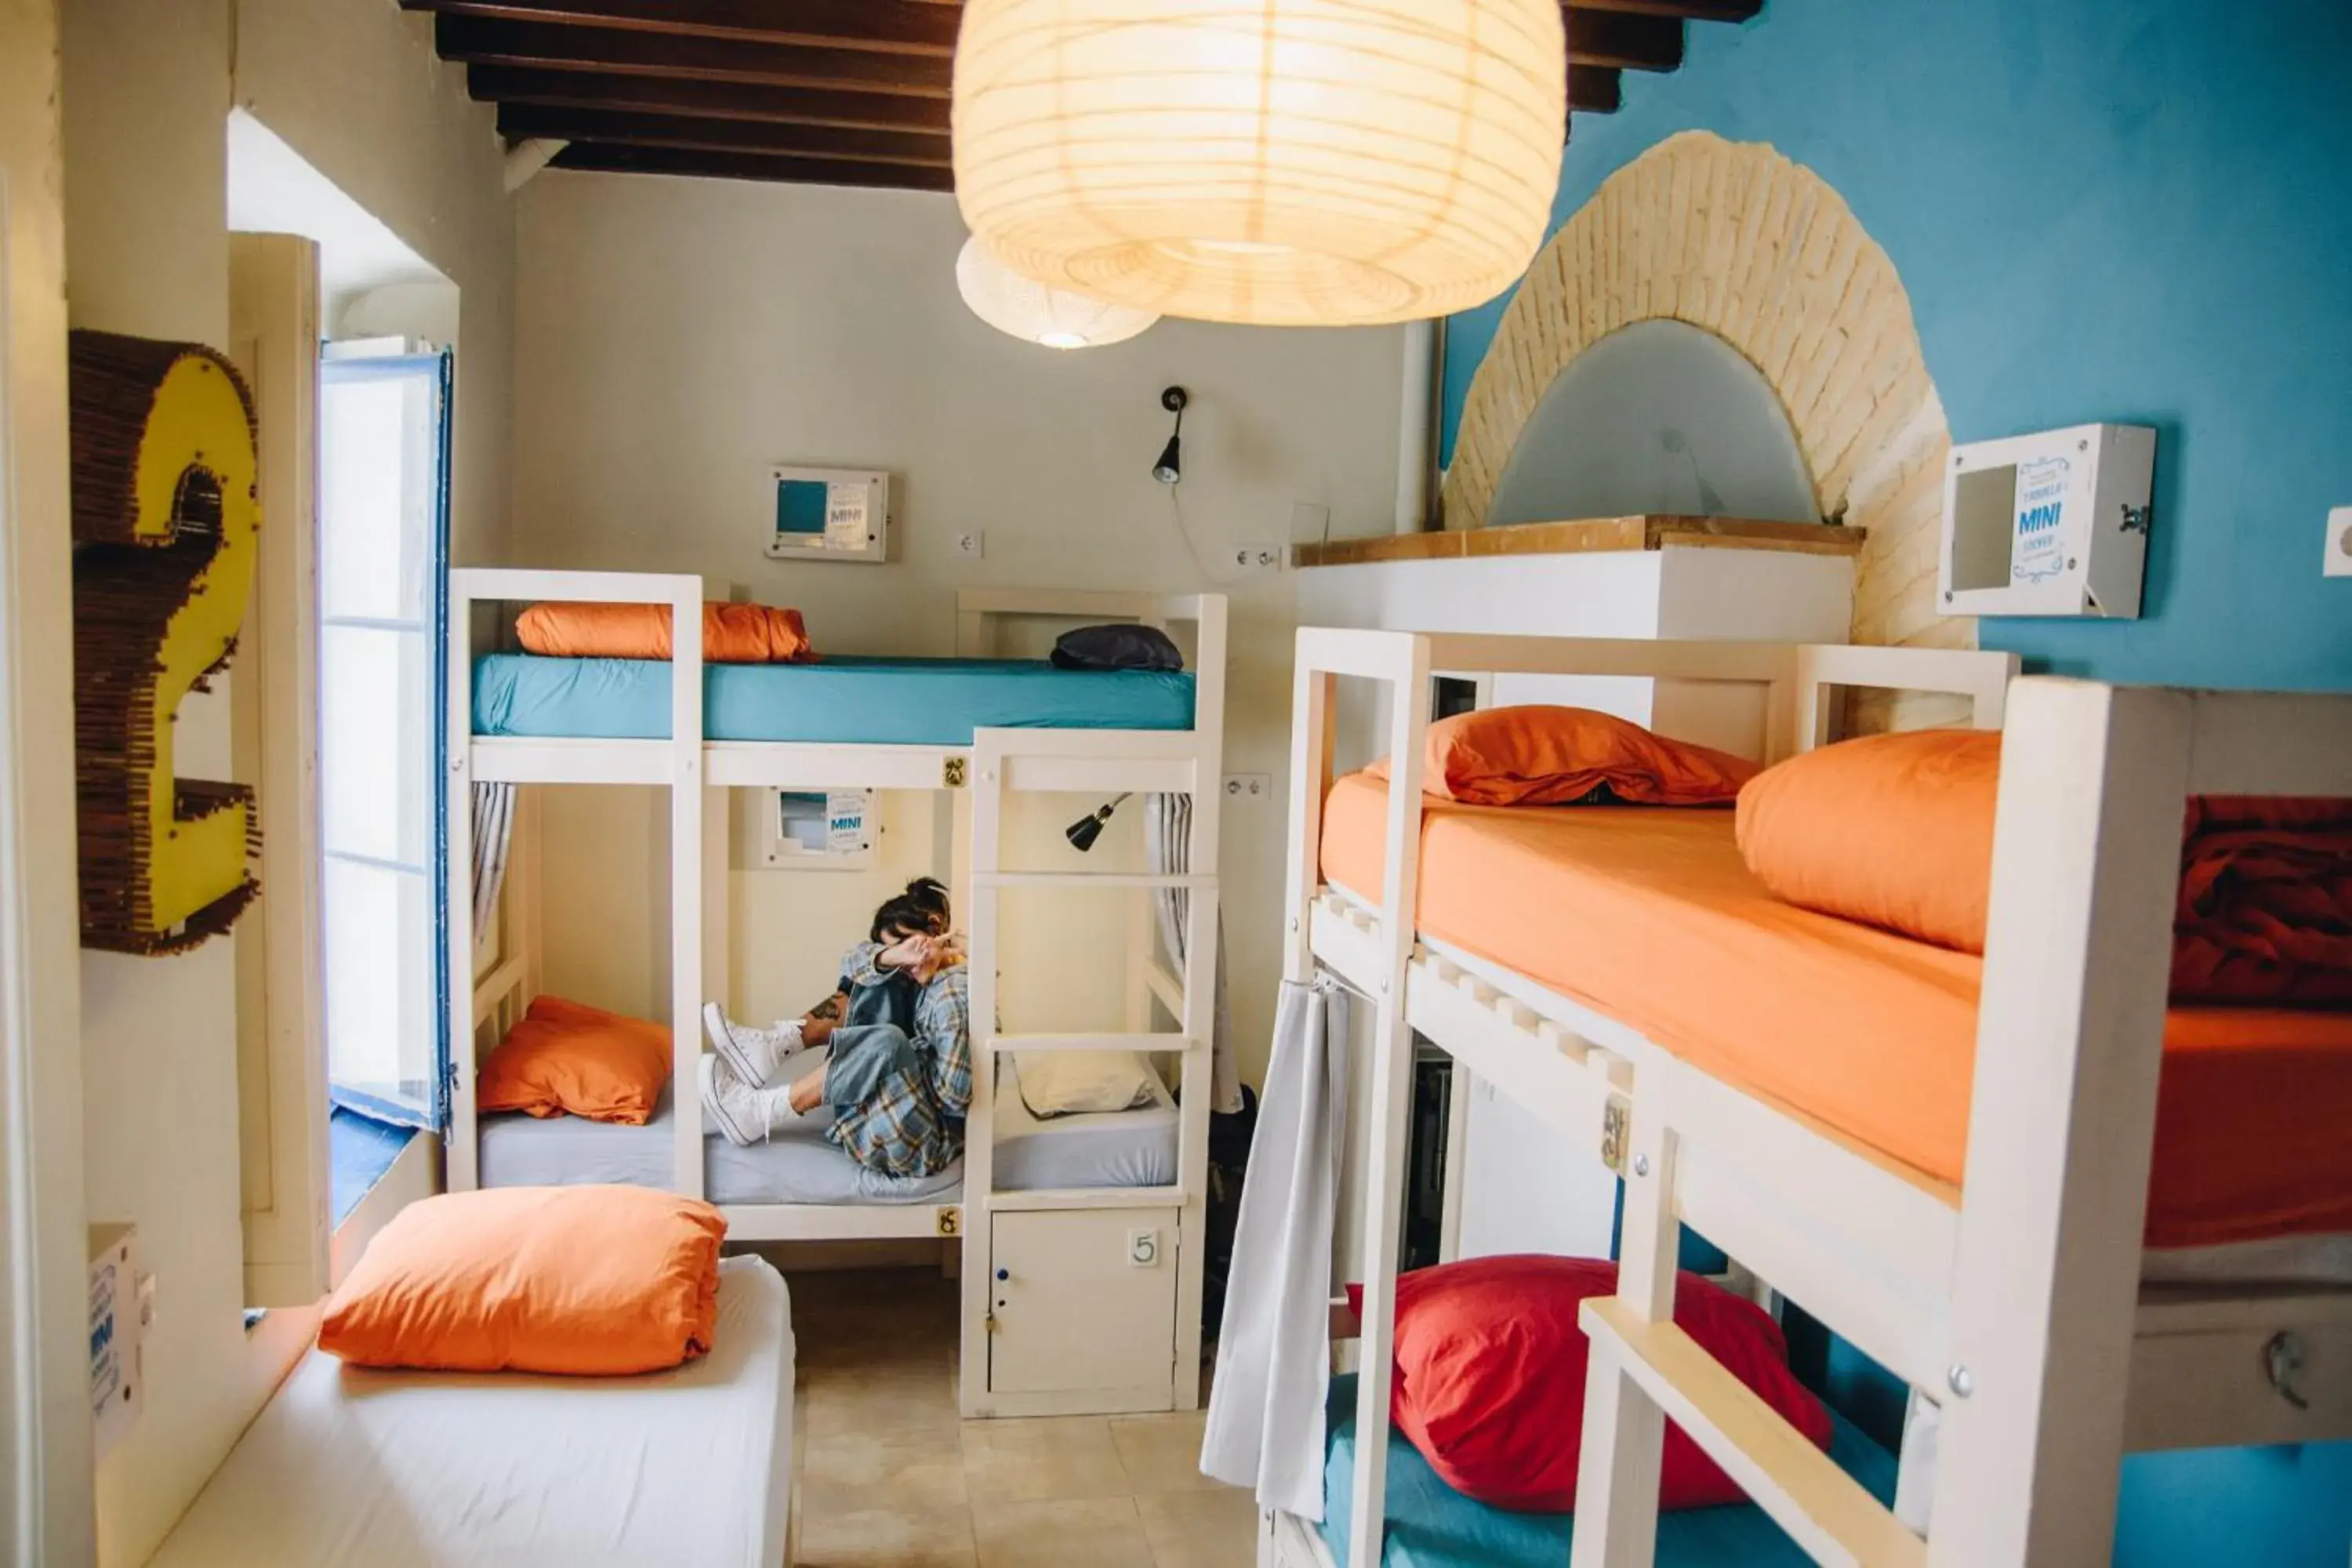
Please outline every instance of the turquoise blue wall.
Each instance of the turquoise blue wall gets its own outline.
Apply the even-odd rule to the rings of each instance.
[[[2352,579],[2320,577],[2326,511],[2352,499],[2352,3],[2324,0],[1770,0],[1748,26],[1691,26],[1687,65],[1672,77],[1625,76],[1627,107],[1616,116],[1578,116],[1554,216],[1564,221],[1617,168],[1672,132],[1692,128],[1773,145],[1835,185],[1893,260],[1910,291],[1929,370],[1961,442],[2098,419],[2158,427],[2157,511],[2142,622],[1985,621],[1982,643],[2024,654],[2034,667],[2121,680],[2263,688],[2352,689]],[[1501,301],[1451,322],[1444,409],[1446,455],[1469,381],[1500,317]]]
[[[2142,622],[1985,621],[1982,642],[2024,654],[2034,667],[2124,680],[2260,688],[2352,689],[2352,579],[2320,577],[2324,516],[2352,501],[2352,0],[1772,0],[1747,27],[1691,26],[1686,67],[1670,78],[1628,75],[1622,112],[1578,118],[1554,216],[1564,222],[1611,173],[1669,134],[1692,128],[1771,144],[1834,184],[1894,261],[1909,289],[1929,367],[1958,441],[2095,420],[2152,424],[2159,432],[2155,526]],[[2343,1568],[2352,1543],[2352,1444],[2135,1458],[2127,1463],[2116,1561],[2129,1568],[2236,1563]],[[1502,313],[1500,301],[1449,323],[1443,443],[1447,458],[1469,381]],[[1884,1375],[1836,1345],[1833,1381],[1884,1413]]]

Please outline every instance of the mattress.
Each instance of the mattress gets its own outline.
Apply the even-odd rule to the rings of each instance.
[[[296,1367],[151,1562],[159,1568],[516,1568],[772,1567],[784,1559],[793,1460],[794,1348],[785,1282],[765,1261],[745,1256],[722,1261],[714,1346],[709,1355],[672,1372],[619,1379],[431,1373],[352,1369],[315,1348]]]
[[[979,728],[1186,730],[1193,724],[1194,679],[1189,671],[1064,671],[1044,661],[833,658],[815,664],[709,665],[705,676],[705,732],[709,740],[969,746]],[[658,740],[668,736],[672,668],[667,661],[552,658],[499,653],[480,659],[475,668],[473,714],[477,735]]]
[[[1613,1017],[1709,1074],[1810,1117],[1886,1159],[1957,1185],[1964,1164],[1981,960],[1778,901],[1745,868],[1729,811],[1633,807],[1488,808],[1428,803],[1417,914],[1421,931]],[[2352,1013],[2200,1006],[2176,1008],[2168,1016],[2146,1241],[2153,1248],[2206,1247],[2352,1229]],[[1327,802],[1321,866],[1328,879],[1355,890],[1381,886],[1385,786],[1360,774],[1339,780]]]
[[[1177,1181],[1179,1135],[1177,1109],[1163,1090],[1156,1103],[1128,1111],[1037,1119],[1019,1099],[1016,1067],[1007,1060],[997,1100],[994,1184],[999,1191],[1162,1185]],[[705,1125],[705,1195],[719,1205],[781,1204],[875,1205],[956,1202],[961,1187],[961,1161],[929,1178],[893,1178],[861,1168],[822,1134],[831,1114],[821,1109],[798,1125],[762,1142],[738,1147]],[[485,1116],[479,1124],[479,1176],[484,1186],[545,1185],[608,1183],[667,1187],[673,1174],[672,1106],[667,1095],[652,1121],[639,1128],[562,1116],[541,1120],[519,1113]]]
[[[1574,1522],[1571,1515],[1511,1512],[1476,1502],[1448,1487],[1402,1434],[1390,1429],[1382,1563],[1390,1568],[1556,1568],[1569,1561]],[[1807,1568],[1811,1561],[1759,1507],[1738,1506],[1668,1511],[1659,1516],[1656,1568]],[[1318,1528],[1337,1563],[1347,1563],[1356,1447],[1356,1378],[1335,1377],[1327,1404],[1325,1520]],[[1832,1458],[1883,1502],[1891,1505],[1897,1469],[1895,1458],[1832,1412]]]

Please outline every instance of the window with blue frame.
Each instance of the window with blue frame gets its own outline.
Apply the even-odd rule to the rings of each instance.
[[[337,1104],[398,1125],[438,1127],[446,1106],[447,979],[442,928],[446,798],[443,731],[452,363],[446,353],[327,359],[321,367],[320,425],[320,786],[328,1070]]]

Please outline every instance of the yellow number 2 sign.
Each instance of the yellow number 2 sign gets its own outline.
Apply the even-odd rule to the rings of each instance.
[[[247,869],[257,836],[250,786],[177,778],[173,731],[182,700],[230,661],[251,590],[257,551],[257,456],[250,396],[227,361],[209,348],[78,331],[70,354],[77,736],[81,923],[84,946],[145,954],[180,952],[227,930],[258,890]]]

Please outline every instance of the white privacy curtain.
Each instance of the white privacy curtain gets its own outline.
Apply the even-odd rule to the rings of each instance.
[[[1191,872],[1192,800],[1189,794],[1161,793],[1148,796],[1147,839],[1150,869],[1155,875],[1180,875]],[[1221,909],[1217,923],[1217,960],[1211,1007],[1212,1026],[1211,1110],[1230,1115],[1243,1109],[1238,1070],[1233,1047]],[[1191,892],[1183,889],[1162,889],[1154,897],[1161,942],[1181,975],[1185,957]]]
[[[511,783],[477,783],[472,791],[472,846],[473,941],[478,955],[494,932],[496,913],[509,852],[517,787]]]
[[[1326,1396],[1330,1367],[1329,1317],[1331,1256],[1345,1140],[1348,1039],[1347,994],[1328,980],[1310,984],[1284,983],[1266,1079],[1241,1202],[1200,1468],[1209,1477],[1251,1490],[1262,1508],[1284,1510],[1309,1521],[1322,1520]]]

